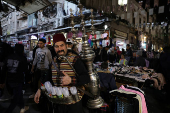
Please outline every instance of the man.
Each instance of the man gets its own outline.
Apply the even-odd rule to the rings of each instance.
[[[100,83],[101,89],[100,91],[102,92],[100,92],[102,97],[106,103],[110,103],[111,98],[110,100],[110,98],[109,91],[117,89],[116,83],[114,77],[110,71],[108,69],[108,62],[103,62],[101,65],[101,69],[103,70],[98,71],[98,75],[100,79]]]
[[[24,87],[22,87],[24,80],[24,72],[26,77],[28,75],[27,60],[25,56],[23,54],[24,50],[24,46],[20,44],[16,44],[15,47],[15,53],[8,56],[6,60],[5,61],[2,71],[3,73],[1,74],[6,75],[7,75],[7,77],[5,76],[2,77],[0,81],[0,84],[4,84],[6,78],[6,84],[12,92],[13,96],[13,98],[10,105],[5,113],[12,113],[12,112],[18,104],[21,110],[20,113],[24,113],[25,111],[29,109],[29,107],[28,106],[24,107],[24,102],[22,88]]]
[[[93,50],[95,53],[95,58],[93,62],[94,62],[94,63],[99,61],[99,54],[98,56],[99,52],[99,48],[97,48],[97,44],[94,44],[94,49]]]
[[[68,48],[66,49],[72,50],[73,44],[73,42],[71,38],[68,38],[66,41]]]
[[[50,72],[49,69],[52,59],[51,53],[49,49],[46,47],[45,46],[46,40],[44,39],[39,39],[38,44],[39,48],[36,49],[35,56],[32,67],[31,72],[34,73],[34,68],[37,63],[37,68],[34,75],[35,75],[34,78],[34,91],[36,92],[38,88],[38,84],[39,80],[43,83],[46,82],[44,81],[50,78],[49,73]],[[34,97],[34,93],[32,96],[29,97],[32,98]]]
[[[127,44],[126,47],[126,59],[128,62],[129,65],[132,59],[133,55],[133,54],[129,44]]]
[[[10,45],[5,42],[2,42],[0,38],[0,81],[1,79],[2,78],[6,75],[2,74],[2,68],[4,64],[5,60],[9,55],[14,53],[13,49]],[[3,86],[6,84],[0,84],[0,98],[1,96],[0,100],[4,100],[9,98],[8,95],[5,95],[6,92],[8,92],[6,87]]]
[[[138,50],[136,53],[136,60],[134,64],[134,66],[138,66],[145,67],[146,65],[145,59],[142,57],[142,50]]]
[[[99,61],[104,61],[102,59],[103,49],[102,45],[98,46],[100,47],[98,55],[99,59]]]
[[[109,46],[105,46],[107,47],[103,48],[102,61],[104,61],[107,62],[105,61],[109,62],[109,53],[108,55]]]
[[[38,44],[38,42],[36,46],[33,50],[33,57],[32,55],[33,59],[34,60],[37,47],[38,48],[39,48]]]
[[[80,86],[88,83],[90,80],[88,73],[88,72],[85,67],[83,63],[80,59],[78,55],[75,54],[68,50],[67,51],[68,46],[67,46],[65,38],[63,34],[55,34],[53,37],[54,48],[57,55],[56,63],[55,64],[63,74],[64,75],[61,80],[57,77],[60,76],[62,76],[56,71],[55,66],[52,66],[52,80],[54,85],[57,86],[63,87],[63,86],[67,87],[76,86]],[[82,113],[82,101],[80,101],[74,104],[67,105],[63,104],[56,104],[54,109],[56,113]],[[39,99],[41,95],[41,91],[39,88],[34,98],[34,101],[37,103],[39,103]],[[65,56],[73,66],[76,72],[76,73],[74,71],[70,66],[66,60],[62,59],[57,59],[61,56]],[[75,74],[77,73],[77,75]]]

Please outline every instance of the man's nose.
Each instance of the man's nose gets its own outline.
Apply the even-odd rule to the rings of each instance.
[[[59,46],[59,50],[62,50],[62,47]]]

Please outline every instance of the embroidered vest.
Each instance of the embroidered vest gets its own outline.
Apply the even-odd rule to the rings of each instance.
[[[54,96],[55,97],[51,96],[47,96],[50,101],[54,103],[60,104],[64,104],[68,105],[71,104],[75,104],[75,103],[80,101],[82,98],[84,94],[85,93],[78,91],[80,90],[77,90],[77,94],[76,95],[72,95],[70,92],[70,95],[68,97],[64,97],[64,96],[61,98],[57,98]],[[57,65],[59,64],[55,63],[57,67],[61,72],[63,71],[69,75],[72,79],[72,82],[76,80],[74,80],[76,77],[76,75],[72,68],[70,67],[69,63],[65,60],[61,60],[61,62],[59,66]],[[68,89],[73,85],[62,86],[60,80],[61,82],[61,77],[59,77],[59,75],[55,69],[53,65],[52,68],[52,80],[55,86],[60,87],[60,86],[63,87],[68,87]],[[71,53],[68,53],[67,57],[68,61],[72,64],[70,65],[74,65],[75,60],[76,62],[77,55],[70,52]],[[81,87],[81,89],[84,89],[84,87]]]
[[[76,76],[73,70],[70,66],[68,62],[64,59],[65,60],[61,60],[61,64],[60,62],[59,67],[57,63],[55,63],[57,67],[62,72],[63,71],[71,77],[73,82],[74,80],[73,79],[75,79],[75,75]],[[53,65],[52,66],[52,80],[55,86],[59,87],[60,85],[61,87],[61,77],[59,75]],[[75,63],[73,62],[75,58],[77,55],[70,52],[69,54],[68,52],[67,58],[68,60],[71,64],[72,65]],[[67,86],[62,86],[63,87],[69,87]]]

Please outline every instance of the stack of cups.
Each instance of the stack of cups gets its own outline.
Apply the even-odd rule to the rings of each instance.
[[[68,97],[69,96],[69,92],[67,87],[63,87],[62,90],[64,97]]]
[[[44,83],[46,89],[48,93],[48,94],[52,94],[51,93],[52,84],[48,81]]]
[[[56,88],[56,86],[55,86],[51,88],[51,91],[54,98],[56,98],[57,93]]]
[[[72,94],[74,99],[75,99],[76,103],[79,99],[79,95],[78,97],[76,86],[75,88],[74,86],[70,88],[71,94]]]
[[[63,98],[62,89],[62,87],[56,87],[55,90],[56,88],[56,93],[58,97],[59,98]]]
[[[70,97],[69,91],[67,87],[63,87],[63,90],[62,91],[65,98],[65,102],[70,103],[74,102],[73,101],[73,99],[71,95]]]

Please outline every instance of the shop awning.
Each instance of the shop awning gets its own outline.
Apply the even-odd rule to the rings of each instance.
[[[29,14],[31,14],[44,8],[50,5],[51,3],[47,0],[32,0],[32,3],[30,3],[30,2],[25,0],[21,1],[23,3],[18,2],[18,4],[16,1],[12,0],[3,0],[6,2],[14,6],[20,7],[18,8],[25,12]],[[22,5],[25,4],[24,6]]]
[[[123,40],[127,40],[125,39],[127,38],[119,35],[113,34],[117,37],[115,38],[119,38]]]
[[[0,21],[4,16],[5,18],[8,14],[9,16],[9,13],[13,12],[15,9],[15,8],[8,4],[4,2],[2,2],[2,7],[5,9],[2,11],[0,11]]]

